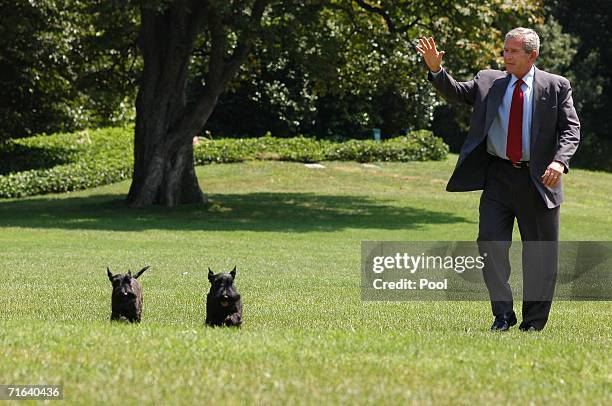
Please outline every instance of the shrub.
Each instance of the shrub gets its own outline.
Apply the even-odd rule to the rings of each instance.
[[[73,191],[112,183],[131,178],[133,167],[133,127],[124,127],[15,139],[0,145],[0,198],[22,197],[41,194]],[[449,148],[439,138],[433,137],[429,131],[416,131],[404,137],[394,138],[382,142],[353,140],[342,143],[305,137],[277,138],[268,135],[259,138],[237,139],[202,140],[194,149],[194,160],[197,165],[237,162],[248,160],[278,160],[302,162],[316,162],[326,160],[352,160],[360,162],[387,161],[437,160],[445,158]]]
[[[246,160],[277,160],[301,162],[316,162],[325,160],[356,161],[360,162],[391,161],[439,160],[445,158],[448,152],[448,148],[440,138],[433,137],[429,131],[422,130],[413,132],[404,137],[393,138],[382,142],[377,142],[373,140],[351,140],[344,142],[334,142],[326,140],[318,140],[302,136],[291,138],[276,138],[268,136],[258,138],[238,139],[204,140],[196,147],[194,152],[196,164],[232,162],[238,162]]]
[[[131,177],[133,164],[132,145],[133,145],[132,128],[108,128],[98,130],[15,139],[0,145],[0,156],[3,162],[0,166],[0,198],[21,197],[49,193],[65,192],[84,189],[117,182]],[[59,163],[53,167],[52,163]]]

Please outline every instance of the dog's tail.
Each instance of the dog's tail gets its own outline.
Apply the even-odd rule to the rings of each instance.
[[[136,279],[143,273],[148,269],[151,267],[149,266],[147,266],[143,268],[135,274],[134,278]]]

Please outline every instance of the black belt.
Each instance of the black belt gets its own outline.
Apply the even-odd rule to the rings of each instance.
[[[529,161],[519,161],[515,163],[513,163],[509,160],[495,156],[492,157],[495,158],[495,159],[504,163],[520,169],[529,167]]]

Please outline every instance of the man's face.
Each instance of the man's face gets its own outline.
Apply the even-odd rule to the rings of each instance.
[[[503,57],[507,72],[521,78],[530,70],[538,54],[535,50],[528,54],[524,49],[522,39],[510,38],[505,41]]]

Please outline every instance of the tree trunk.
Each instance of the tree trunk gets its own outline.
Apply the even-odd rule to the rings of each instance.
[[[132,183],[127,199],[129,206],[140,207],[156,204],[170,206],[186,203],[205,203],[206,199],[199,186],[195,172],[192,139],[204,125],[210,113],[186,125],[185,118],[187,111],[185,100],[185,88],[189,58],[193,45],[197,28],[204,13],[188,9],[186,2],[178,1],[163,13],[153,9],[141,8],[141,28],[139,42],[144,61],[143,75],[136,103],[136,121],[134,151],[134,170]],[[211,113],[214,104],[208,108]]]
[[[141,8],[141,23],[139,39],[139,46],[143,54],[144,68],[136,104],[136,118],[133,179],[127,199],[129,206],[142,207],[157,204],[167,206],[194,203],[206,203],[206,198],[200,188],[195,172],[193,152],[193,138],[203,127],[212,113],[219,97],[248,55],[254,35],[254,29],[258,27],[268,0],[254,0],[248,24],[240,30],[237,43],[232,53],[227,53],[227,30],[224,26],[224,19],[217,8],[217,2],[200,0],[174,0],[163,10],[145,4]],[[211,46],[205,83],[199,97],[188,105],[185,96],[188,66],[196,37],[205,23],[210,34]]]
[[[127,198],[129,206],[140,207],[152,205],[174,206],[181,204],[205,203],[207,199],[201,190],[196,176],[193,152],[193,138],[204,125],[212,113],[219,95],[212,96],[206,103],[194,123],[184,126],[184,102],[174,103],[180,112],[174,120],[161,120],[162,110],[172,103],[161,95],[147,104],[144,85],[136,101],[137,111],[134,151],[134,171],[132,184]],[[179,86],[185,86],[183,81]],[[173,99],[170,94],[167,99]],[[180,98],[184,97],[181,93]]]
[[[190,134],[177,134],[173,136],[157,137],[161,139],[160,144],[147,146],[152,149],[150,154],[141,146],[139,152],[135,152],[139,162],[135,162],[135,168],[133,180],[128,197],[128,202],[131,206],[140,207],[156,204],[167,206],[190,203],[206,203],[206,198],[200,188],[195,172],[192,143]],[[137,128],[136,138],[153,138],[148,134],[144,133],[138,134],[143,129]],[[144,168],[138,171],[136,168]]]

